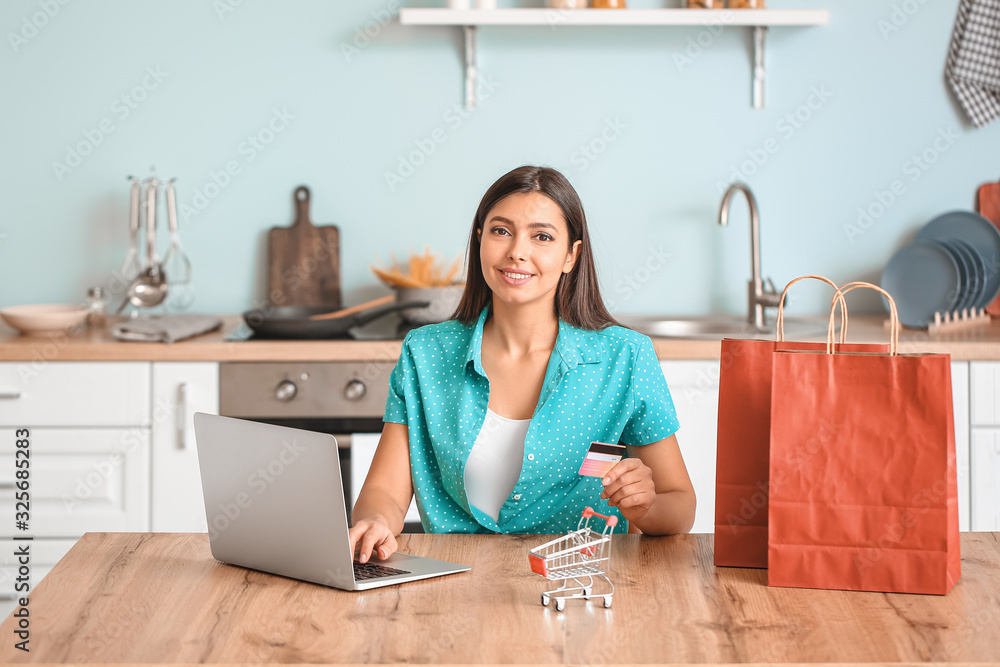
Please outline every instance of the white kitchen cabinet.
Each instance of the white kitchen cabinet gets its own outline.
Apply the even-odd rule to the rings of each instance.
[[[146,427],[120,428],[36,428],[29,429],[30,450],[29,525],[23,534],[50,538],[78,538],[88,531],[144,531],[149,529],[148,511],[149,503],[149,431]],[[0,536],[9,537],[22,534],[15,530],[15,428],[0,428]]]
[[[971,423],[973,427],[980,426],[1000,426],[1000,362],[972,361],[970,365],[970,379]]]
[[[356,503],[371,466],[378,443],[381,437],[381,433],[352,433],[350,437],[350,467],[351,513]],[[404,524],[420,524],[420,517],[414,496],[411,501],[404,518]]]
[[[150,364],[146,362],[56,362],[43,360],[0,363],[0,536],[5,550],[0,571],[0,595],[13,592],[12,572],[13,536],[33,536],[32,544],[31,583],[33,589],[77,539],[89,531],[148,531],[150,527]],[[16,530],[15,515],[15,454],[18,429],[27,429],[30,443],[29,516],[27,531]],[[14,606],[14,600],[0,600],[0,610],[7,614]]]
[[[17,600],[26,595],[30,598],[32,592],[37,585],[72,547],[76,540],[36,539],[29,541],[17,541],[9,539],[0,539],[0,602],[0,618],[5,618],[13,612],[17,605]],[[30,557],[28,578],[30,587],[27,593],[17,591],[15,587],[19,574],[20,563],[15,553],[19,545],[29,544]]]
[[[972,509],[972,531],[1000,531],[1000,428],[974,427],[972,431],[972,483],[975,490]]]
[[[695,490],[697,501],[695,522],[691,532],[700,533],[714,533],[715,510],[716,455],[720,361],[714,360],[663,360],[661,365],[671,392],[680,425],[677,437],[683,458]]]
[[[157,362],[152,364],[152,510],[151,523],[153,532],[208,532],[196,447],[193,420],[193,412],[219,413],[219,364],[212,362]]]
[[[720,361],[712,359],[684,361],[662,360],[661,365],[671,391],[680,424],[677,436],[682,454],[697,495],[696,520],[691,532],[714,532],[717,434]],[[970,494],[969,363],[960,361],[952,363],[953,404],[955,421],[960,523],[960,530],[970,530]],[[993,490],[998,489],[1000,468],[995,468]],[[980,490],[984,495],[989,493],[980,481]],[[994,490],[993,507],[999,497]],[[973,460],[972,467],[974,472],[978,462]]]
[[[1000,362],[970,362],[971,482],[972,506],[971,529],[975,531],[1000,531]]]
[[[149,362],[0,362],[0,426],[71,427],[99,426],[104,427],[149,425]]]

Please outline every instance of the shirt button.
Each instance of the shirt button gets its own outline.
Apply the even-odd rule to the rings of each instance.
[[[512,498],[516,501],[521,499],[521,494],[515,494]]]
[[[527,456],[527,458],[529,461],[533,461],[534,459],[534,455],[529,453]]]

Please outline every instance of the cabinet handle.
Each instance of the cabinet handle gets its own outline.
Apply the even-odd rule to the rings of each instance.
[[[180,451],[186,449],[186,416],[187,410],[186,406],[187,402],[187,382],[182,382],[178,385],[177,394],[177,406],[175,412],[175,426],[177,447]]]
[[[21,396],[21,392],[12,390],[10,391],[0,391],[0,399],[19,399]]]

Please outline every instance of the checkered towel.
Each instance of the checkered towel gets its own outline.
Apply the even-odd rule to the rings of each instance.
[[[976,127],[981,127],[1000,116],[1000,0],[960,0],[946,64],[946,77],[955,95],[969,118]]]

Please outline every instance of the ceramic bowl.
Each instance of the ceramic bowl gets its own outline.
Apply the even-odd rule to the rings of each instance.
[[[87,317],[89,311],[85,308],[70,304],[41,304],[16,306],[0,309],[0,318],[10,326],[26,335],[49,335],[68,332],[68,330],[83,324]]]
[[[461,284],[441,287],[418,288],[396,287],[397,299],[399,303],[410,301],[429,301],[431,305],[421,308],[411,308],[400,311],[401,318],[409,324],[420,325],[438,323],[450,319],[457,307],[464,291],[465,285]]]

